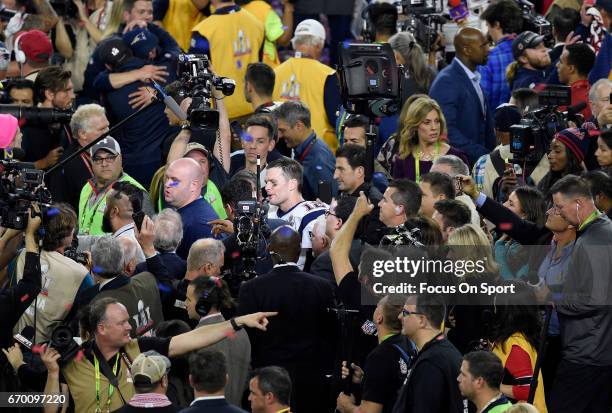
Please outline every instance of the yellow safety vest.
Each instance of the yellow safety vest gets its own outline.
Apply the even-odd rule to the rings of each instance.
[[[275,69],[276,78],[273,96],[275,100],[286,101],[290,100],[301,101],[308,107],[311,113],[311,124],[317,135],[324,140],[334,154],[338,146],[335,130],[328,120],[324,104],[324,87],[327,77],[334,74],[335,70],[311,58],[294,57],[287,60]]]
[[[209,44],[211,61],[217,75],[235,79],[236,85],[233,95],[226,97],[224,101],[230,119],[247,115],[253,112],[251,105],[246,100],[244,94],[244,79],[247,67],[249,63],[259,62],[259,53],[264,40],[264,31],[263,24],[247,11],[241,10],[227,14],[214,14],[204,20],[193,28],[193,32],[197,32],[208,40]]]
[[[266,20],[270,12],[276,13],[268,3],[262,0],[254,0],[241,7],[253,14],[265,27]],[[263,59],[262,62],[273,68],[277,67],[280,63],[275,43],[265,39]]]
[[[191,0],[169,0],[168,9],[162,22],[164,27],[177,42],[180,48],[184,51],[188,51],[190,44],[192,30],[194,26],[203,20],[205,16],[196,8]]]

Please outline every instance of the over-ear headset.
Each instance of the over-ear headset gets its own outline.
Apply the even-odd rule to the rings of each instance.
[[[195,309],[196,313],[202,317],[207,316],[214,304],[219,303],[220,288],[217,283],[220,280],[216,277],[207,277],[206,284],[205,288],[198,300],[196,304]]]
[[[19,35],[16,39],[14,43],[14,49],[15,59],[17,63],[24,64],[26,61],[26,56],[24,52],[20,49],[19,44],[21,37],[27,33],[28,32],[24,32]]]

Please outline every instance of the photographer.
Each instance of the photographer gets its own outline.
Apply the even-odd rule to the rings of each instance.
[[[77,221],[76,213],[67,204],[55,204],[53,207],[58,213],[47,215],[43,224],[44,232],[40,257],[41,267],[43,268],[44,284],[36,302],[36,310],[33,306],[28,309],[15,326],[14,332],[19,333],[25,326],[33,326],[36,330],[33,344],[48,341],[54,328],[61,323],[68,314],[79,291],[94,284],[92,279],[88,275],[88,268],[63,255],[65,249],[71,245]],[[23,277],[27,251],[18,257],[15,271],[17,281]]]
[[[59,383],[67,383],[77,412],[91,412],[97,410],[114,411],[126,403],[134,395],[134,386],[132,380],[128,380],[130,363],[140,354],[149,350],[154,350],[167,357],[174,357],[215,343],[226,338],[229,333],[247,327],[265,330],[269,322],[267,318],[277,313],[257,313],[234,318],[229,321],[199,328],[193,331],[170,338],[140,337],[136,339],[130,339],[131,327],[129,323],[129,315],[125,307],[112,297],[95,301],[89,312],[90,325],[94,327],[93,340],[84,344],[84,359],[73,358],[69,360],[60,359],[47,364],[49,370],[60,371],[59,377],[55,376],[55,383],[47,383],[48,388],[59,389]],[[61,366],[57,365],[58,360]]]
[[[27,227],[25,233],[25,256],[23,270],[23,276],[17,284],[0,292],[0,311],[3,315],[0,319],[0,348],[5,349],[13,344],[12,331],[19,319],[35,300],[41,289],[41,270],[37,237],[37,232],[41,223],[41,219],[39,215],[32,217],[33,213],[40,214],[39,206],[34,206],[30,209]],[[7,243],[21,232],[11,229],[7,229],[0,239],[0,253],[5,256]],[[0,364],[5,365],[6,361],[0,353]]]
[[[63,153],[63,147],[69,140],[70,132],[65,124],[47,124],[28,121],[22,129],[23,135],[23,148],[25,155],[23,160],[27,162],[34,162],[37,169],[46,169],[56,164]],[[38,107],[62,110],[71,109],[75,96],[71,78],[71,73],[56,66],[51,66],[40,71],[34,84],[34,96]]]
[[[257,258],[254,269],[258,275],[266,274],[272,267],[272,261],[266,249],[267,241],[265,237],[266,233],[261,226],[265,224],[274,228],[283,225],[287,225],[286,221],[277,219],[266,219],[266,223],[260,222],[260,232],[263,236],[258,241],[258,247],[253,258],[244,253],[238,241],[234,226],[239,215],[238,202],[253,200],[253,185],[248,181],[244,179],[240,179],[240,175],[233,179],[222,189],[221,193],[223,201],[228,218],[227,220],[216,220],[210,222],[213,227],[213,234],[217,235],[223,232],[230,235],[222,240],[225,246],[225,258],[226,268],[233,275],[243,274],[245,270],[245,264],[244,259],[250,259]],[[255,217],[247,217],[252,220]]]

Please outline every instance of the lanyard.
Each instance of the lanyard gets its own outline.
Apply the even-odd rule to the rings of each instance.
[[[89,209],[91,213],[89,221],[87,226],[85,228],[82,224],[80,229],[87,231],[88,235],[94,220],[96,213],[97,208],[98,208],[103,200],[105,200],[107,193],[111,190],[116,180],[109,184],[102,194],[99,193],[95,185],[92,180],[88,180],[87,184],[91,186],[94,194],[100,198],[94,203],[93,207]],[[81,216],[85,219],[85,214],[88,209],[89,199],[84,202],[83,210]]]
[[[312,148],[316,140],[316,135],[312,140],[300,155],[298,155],[298,160],[301,164],[305,158],[308,154]]]
[[[96,385],[96,413],[101,413],[102,411],[100,407],[100,374],[99,363],[97,358],[94,354],[95,373]],[[110,411],[111,399],[114,391],[114,387],[109,381],[108,394],[108,398],[106,402],[106,412],[109,413]],[[116,375],[118,367],[119,361],[119,354],[117,354],[113,370],[113,374]]]
[[[275,413],[288,413],[290,412],[290,408],[286,408],[281,410],[280,410]]]
[[[589,215],[579,226],[578,231],[582,231],[583,228],[598,217],[599,215],[599,211],[595,211]]]
[[[420,182],[420,154],[419,156],[420,151],[415,151],[414,156],[413,154],[415,161],[415,182],[418,183]],[[438,157],[440,149],[440,144],[438,140],[435,144],[435,149],[434,156],[432,160],[432,161],[436,159]]]

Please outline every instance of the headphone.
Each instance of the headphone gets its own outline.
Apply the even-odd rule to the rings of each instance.
[[[217,283],[220,279],[218,277],[214,277],[210,276],[212,277],[207,277],[206,284],[204,290],[198,300],[196,304],[195,309],[196,313],[202,317],[207,316],[211,309],[213,305],[219,301],[220,295],[220,289]]]
[[[22,36],[26,34],[28,32],[24,32],[19,35],[16,39],[14,43],[14,49],[15,59],[17,63],[23,64],[27,61],[25,53],[19,48],[19,42]]]

